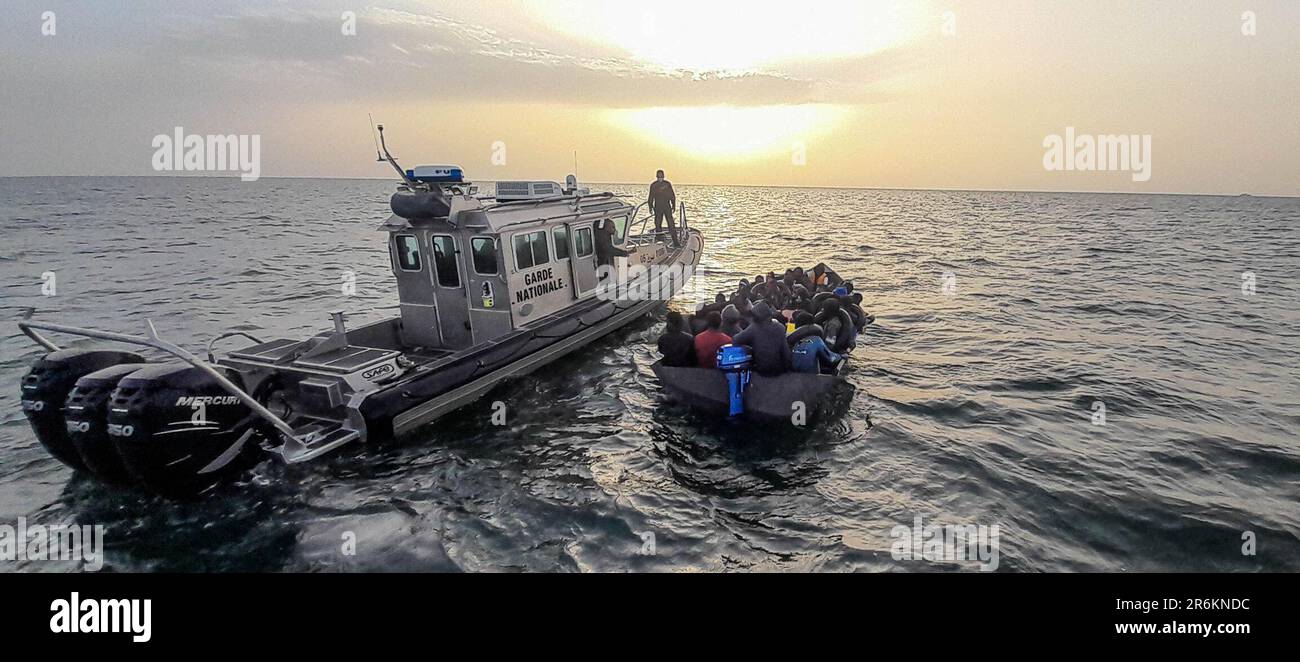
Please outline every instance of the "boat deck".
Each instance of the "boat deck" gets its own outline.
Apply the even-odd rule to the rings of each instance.
[[[296,351],[305,341],[286,339],[276,339],[229,353],[229,357],[247,362],[274,365],[289,361],[296,355]]]
[[[307,342],[287,339],[277,339],[232,352],[227,355],[230,360],[259,366],[284,370],[300,369],[341,374],[348,374],[372,365],[378,364],[403,354],[416,363],[430,362],[445,355],[449,352],[423,353],[418,354],[391,349],[349,345],[324,354],[303,358],[298,358]]]

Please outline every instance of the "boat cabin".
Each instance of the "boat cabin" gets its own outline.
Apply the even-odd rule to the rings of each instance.
[[[451,197],[445,217],[413,219],[393,214],[380,228],[389,233],[390,259],[400,301],[400,345],[412,348],[458,350],[490,341],[595,296],[598,283],[595,245],[597,228],[608,219],[614,223],[614,244],[629,253],[629,264],[650,263],[664,254],[652,236],[629,237],[636,208],[609,194],[590,195],[552,182],[500,182],[497,190],[511,192],[505,199],[462,195]]]

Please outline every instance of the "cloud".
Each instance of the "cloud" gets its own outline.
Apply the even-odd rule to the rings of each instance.
[[[614,46],[551,30],[516,13],[476,4],[448,6],[446,12],[383,7],[357,8],[356,35],[343,35],[342,11],[295,3],[251,5],[247,2],[172,0],[126,7],[76,3],[59,6],[59,36],[42,38],[37,29],[19,22],[0,24],[0,86],[7,92],[0,102],[0,148],[14,157],[0,164],[0,173],[69,172],[147,173],[151,137],[179,125],[198,132],[266,133],[268,150],[281,155],[292,144],[316,144],[338,118],[372,110],[390,117],[427,108],[449,113],[475,108],[537,105],[537,114],[567,113],[567,109],[617,111],[655,107],[728,105],[750,107],[848,103],[880,97],[874,83],[905,71],[911,56],[901,51],[862,58],[770,65],[761,70],[699,71],[667,68],[641,60]],[[298,161],[316,164],[326,157],[303,148]],[[476,129],[464,114],[456,119],[462,133]]]
[[[170,53],[211,82],[210,90],[227,90],[231,88],[319,101],[359,95],[401,101],[427,100],[529,102],[616,107],[683,105],[761,105],[835,102],[835,95],[858,98],[862,86],[880,77],[870,71],[876,61],[894,60],[886,71],[895,71],[902,61],[896,54],[816,65],[795,63],[792,67],[814,76],[775,71],[705,71],[671,70],[640,61],[610,49],[552,34],[548,45],[513,37],[497,30],[437,13],[420,13],[372,7],[359,13],[356,35],[342,35],[340,17],[323,11],[268,9],[211,17],[201,23],[173,26],[163,32],[155,51]]]

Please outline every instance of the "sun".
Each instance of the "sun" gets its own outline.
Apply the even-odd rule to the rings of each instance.
[[[525,8],[547,29],[622,52],[642,65],[670,70],[728,75],[757,71],[781,74],[782,65],[861,57],[899,45],[916,35],[923,23],[922,3],[893,0],[807,0],[797,3],[762,0],[658,0],[652,3],[600,0],[525,0]],[[796,149],[797,144],[834,130],[848,112],[841,106],[826,104],[747,105],[742,98],[727,105],[693,106],[666,106],[647,96],[648,107],[605,111],[605,120],[637,137],[693,156],[733,161],[757,159]]]
[[[845,113],[844,108],[828,105],[806,104],[800,105],[754,106],[657,107],[607,111],[605,119],[629,133],[696,157],[729,160],[739,160],[761,158],[777,153],[788,153],[800,143],[826,133],[837,126]]]

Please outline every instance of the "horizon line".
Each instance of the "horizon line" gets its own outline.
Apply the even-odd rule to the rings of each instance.
[[[1297,199],[1300,195],[1241,193],[1199,193],[1154,191],[1150,192],[1130,191],[1007,189],[896,187],[836,185],[750,184],[729,184],[690,182],[677,182],[678,186],[710,186],[744,188],[774,188],[797,189],[931,192],[964,193],[1024,193],[1047,194],[1115,195],[1180,196],[1193,197],[1264,198]],[[224,174],[84,175],[0,175],[0,179],[84,179],[88,178],[141,179],[200,179],[241,180],[238,173]],[[300,180],[396,181],[389,177],[297,176],[279,176],[265,175],[257,179]],[[648,186],[648,182],[580,181],[580,184],[631,186]],[[553,181],[540,179],[481,179],[477,182],[519,181]]]

